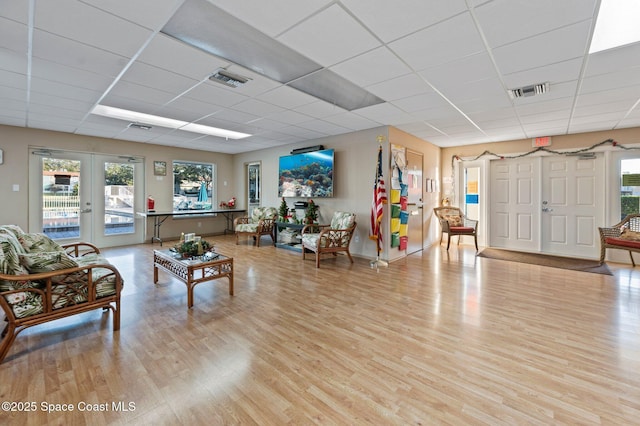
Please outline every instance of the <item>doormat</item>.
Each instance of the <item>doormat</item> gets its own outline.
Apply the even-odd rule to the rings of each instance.
[[[478,254],[479,257],[538,265],[570,270],[594,273],[609,275],[613,275],[606,264],[600,265],[599,261],[564,257],[542,254],[512,251],[497,249],[487,248]]]

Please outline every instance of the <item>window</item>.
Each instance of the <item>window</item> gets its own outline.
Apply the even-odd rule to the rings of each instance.
[[[621,160],[621,174],[620,203],[621,219],[630,214],[635,214],[640,212],[640,158],[629,158]]]
[[[213,187],[214,165],[210,164],[180,161],[173,161],[173,168],[174,187],[173,196],[173,211],[196,210],[212,210],[212,207],[215,203],[215,195],[213,192]]]

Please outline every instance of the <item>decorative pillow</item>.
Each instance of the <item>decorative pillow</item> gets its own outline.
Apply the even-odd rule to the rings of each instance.
[[[333,214],[330,226],[333,229],[346,229],[350,228],[353,224],[355,220],[355,215],[353,213],[337,211]]]
[[[79,266],[78,263],[64,252],[55,251],[53,252],[33,252],[22,254],[20,256],[20,263],[31,273],[36,273],[54,271],[63,269],[72,268]]]
[[[450,227],[458,227],[462,226],[462,219],[460,215],[445,215],[444,217],[447,222],[448,222]]]
[[[61,246],[46,235],[41,233],[25,233],[19,238],[20,242],[24,249],[28,252],[48,252],[65,251]]]
[[[631,241],[640,241],[640,232],[635,232],[628,229],[629,228],[624,228],[621,233],[621,234],[620,238],[623,239]]]

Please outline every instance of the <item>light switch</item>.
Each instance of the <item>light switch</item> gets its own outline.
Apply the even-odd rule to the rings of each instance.
[[[15,192],[19,192],[20,189],[19,184],[13,184],[12,189]]]

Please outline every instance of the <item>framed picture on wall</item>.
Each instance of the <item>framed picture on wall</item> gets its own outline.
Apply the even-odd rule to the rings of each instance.
[[[154,161],[154,175],[159,176],[166,176],[167,170],[167,165],[165,161]]]

